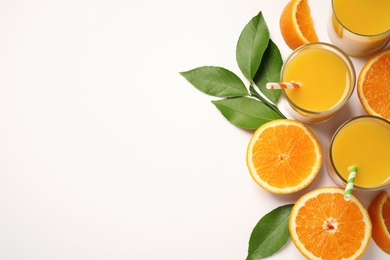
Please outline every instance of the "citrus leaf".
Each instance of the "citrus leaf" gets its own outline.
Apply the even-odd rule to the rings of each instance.
[[[221,67],[211,66],[203,66],[184,72],[179,73],[188,80],[194,87],[203,92],[209,95],[220,97],[228,97],[245,96],[249,94],[247,89],[245,85],[237,75],[230,71],[226,69]]]
[[[265,50],[266,50],[269,40],[269,32],[266,24],[261,12],[259,14],[251,19],[248,24],[246,24],[239,37],[236,48],[236,59],[239,67],[244,76],[250,81],[252,81],[260,65],[261,60]]]
[[[264,258],[270,256],[275,253],[285,245],[288,240],[290,236],[288,225],[289,218],[290,214],[293,204],[289,204],[277,208],[268,213],[261,218],[253,230],[250,237],[249,244],[247,260],[255,260]]]
[[[230,98],[221,100],[213,101],[212,102],[220,111],[226,119],[235,125],[242,128],[251,129],[256,129],[263,124],[272,120],[282,118],[277,113],[264,103],[248,97],[237,97],[235,98]]]
[[[271,40],[270,40],[267,48],[264,54],[259,68],[254,78],[255,83],[263,94],[270,100],[275,104],[276,104],[279,99],[281,94],[281,90],[268,90],[265,85],[270,82],[280,82],[280,77],[281,69],[283,65],[283,61],[279,50],[276,44]]]

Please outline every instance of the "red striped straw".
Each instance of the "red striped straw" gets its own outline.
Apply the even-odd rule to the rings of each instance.
[[[267,89],[299,89],[301,86],[302,85],[298,82],[270,82],[272,83],[267,83],[266,86]]]

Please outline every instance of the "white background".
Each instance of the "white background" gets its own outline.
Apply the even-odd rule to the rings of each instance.
[[[245,259],[251,231],[261,217],[276,207],[293,202],[303,194],[315,188],[333,184],[323,167],[315,181],[304,190],[292,195],[276,195],[268,193],[254,183],[247,170],[245,160],[246,147],[253,132],[237,128],[228,122],[210,102],[213,98],[198,91],[178,73],[205,65],[222,66],[236,73],[244,80],[235,61],[235,48],[239,34],[249,20],[262,11],[273,39],[285,59],[290,52],[281,35],[278,24],[281,11],[287,1],[243,0],[186,0],[146,1],[104,0],[39,0],[33,1],[1,0],[0,7],[0,260],[39,259],[165,259],[169,260],[228,259]],[[344,121],[355,115],[365,114],[355,93],[347,106],[329,122],[310,126],[319,137],[325,156],[332,133]],[[319,39],[329,43],[325,28],[331,1],[309,1]],[[269,259],[304,259],[290,240],[283,249]],[[386,259],[386,255],[372,241],[363,259]],[[366,206],[378,192],[356,193]],[[357,73],[366,59],[354,59]]]

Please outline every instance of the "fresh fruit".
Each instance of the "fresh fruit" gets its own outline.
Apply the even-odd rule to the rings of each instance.
[[[257,129],[251,139],[248,146],[246,159],[249,171],[253,179],[263,188],[273,193],[280,194],[286,194],[295,192],[304,188],[312,182],[318,173],[320,169],[322,161],[322,151],[319,143],[315,135],[309,128],[299,121],[288,119],[277,119],[264,124]]]
[[[368,210],[372,223],[372,237],[375,242],[382,250],[388,254],[390,254],[390,199],[388,194],[384,190],[377,195],[371,203]]]
[[[376,54],[365,63],[359,74],[357,89],[359,99],[363,107],[369,115],[373,115],[380,116],[390,121],[390,48],[381,51]]]
[[[318,38],[316,32],[314,28],[313,21],[311,14],[310,8],[307,0],[290,0],[285,7],[282,12],[280,18],[280,28],[283,38],[288,46],[293,50],[302,45],[311,42],[318,42]]]
[[[344,190],[337,187],[322,187],[314,190],[304,195],[297,201],[292,209],[289,220],[289,228],[291,237],[296,247],[306,258],[311,259],[336,260],[339,259],[358,259],[365,252],[370,241],[372,228],[371,222],[367,211],[357,197],[352,195],[351,200],[347,201],[344,198]]]

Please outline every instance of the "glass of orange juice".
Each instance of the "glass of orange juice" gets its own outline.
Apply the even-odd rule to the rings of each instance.
[[[329,175],[337,185],[342,187],[346,185],[349,173],[348,168],[351,166],[357,166],[357,171],[354,183],[354,187],[359,190],[376,190],[383,189],[390,186],[390,122],[380,117],[372,116],[358,116],[349,120],[339,127],[333,136],[330,147],[327,166]]]
[[[329,38],[333,44],[339,47],[347,53],[348,55],[357,57],[370,55],[378,51],[386,46],[390,39],[390,0],[332,0],[332,8],[327,28]]]
[[[350,97],[354,90],[356,81],[356,75],[354,67],[349,57],[340,49],[328,43],[317,42],[306,44],[296,49],[285,61],[281,71],[281,82],[290,82],[294,81],[300,83],[300,88],[296,89],[282,89],[282,93],[286,99],[286,106],[288,111],[294,118],[307,123],[312,123],[325,121],[334,115],[338,110],[344,106]]]

